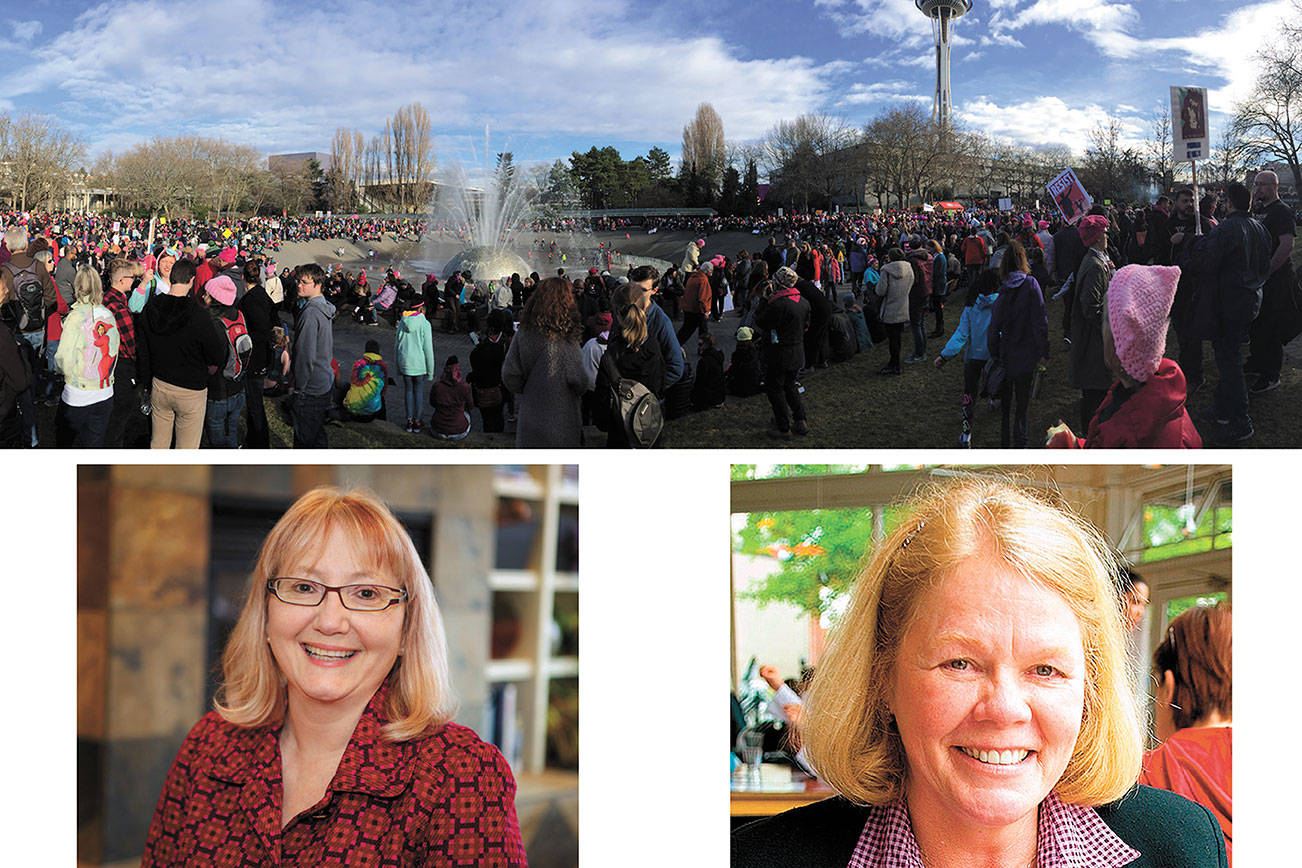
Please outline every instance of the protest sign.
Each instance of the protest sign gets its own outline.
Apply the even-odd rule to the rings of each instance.
[[[1091,199],[1072,169],[1068,168],[1061,173],[1046,186],[1047,192],[1067,223],[1072,225],[1088,212],[1092,204]]]
[[[1210,136],[1208,123],[1207,88],[1170,86],[1172,120],[1173,159],[1176,163],[1207,159],[1210,151]]]

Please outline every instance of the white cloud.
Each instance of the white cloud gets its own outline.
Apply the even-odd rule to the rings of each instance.
[[[375,133],[398,106],[419,100],[430,113],[437,132],[482,129],[484,125],[521,139],[546,131],[639,141],[675,141],[699,102],[711,102],[722,117],[729,139],[761,136],[776,120],[819,108],[831,95],[830,80],[851,68],[845,60],[822,65],[808,58],[743,59],[732,46],[715,36],[672,36],[676,29],[626,0],[551,0],[543,5],[486,0],[469,6],[449,0],[379,1],[291,9],[284,0],[196,0],[179,6],[159,0],[129,0],[88,9],[66,30],[35,51],[24,75],[0,78],[0,102],[39,94],[46,110],[85,130],[93,153],[109,142],[120,149],[133,132],[139,139],[184,133],[222,136],[268,150],[327,148],[337,125]],[[239,22],[239,41],[195,39],[215,18]]]
[[[1087,145],[1090,132],[1109,117],[1109,109],[1096,103],[1070,105],[1059,97],[1049,96],[1001,106],[985,96],[970,100],[954,110],[957,118],[967,125],[996,137],[1031,145],[1065,144],[1080,153]],[[1123,117],[1123,146],[1138,146],[1146,133],[1142,119]]]
[[[912,83],[901,80],[896,80],[867,84],[854,84],[841,99],[841,105],[873,105],[887,102],[910,101],[929,101],[933,98],[910,92]]]
[[[871,33],[887,37],[897,44],[908,47],[916,47],[926,44],[933,44],[932,30],[914,4],[914,0],[814,0],[814,6],[823,9],[832,20],[849,33]]]
[[[28,43],[41,33],[42,29],[42,25],[40,21],[35,20],[25,21],[14,21],[12,20],[8,22],[8,32],[16,42],[23,43]]]
[[[1001,45],[1016,48],[1025,48],[1024,44],[1016,38],[1006,33],[983,33],[980,38],[979,45],[984,46]]]

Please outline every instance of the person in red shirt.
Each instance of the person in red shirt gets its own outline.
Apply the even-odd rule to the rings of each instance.
[[[451,691],[446,638],[430,579],[407,532],[383,503],[363,492],[318,487],[299,498],[270,531],[253,570],[247,600],[222,656],[223,683],[212,710],[191,730],[169,772],[150,827],[142,865],[305,866],[524,866],[526,862],[514,805],[515,783],[504,757],[470,729],[451,722],[455,701]]]
[[[712,262],[703,262],[688,276],[682,301],[683,323],[676,335],[680,344],[697,332],[708,333],[706,322],[711,312],[713,297],[710,280],[714,267]]]
[[[1227,854],[1232,858],[1231,837],[1232,801],[1232,631],[1230,606],[1220,605],[1189,609],[1170,622],[1165,638],[1154,652],[1154,675],[1157,682],[1154,712],[1156,733],[1163,744],[1146,754],[1139,783],[1177,793],[1208,808],[1215,816],[1225,836]]]
[[[989,258],[989,251],[983,238],[974,231],[970,229],[967,236],[960,245],[960,253],[963,258],[966,285],[971,286],[974,282],[977,275],[986,264]]]

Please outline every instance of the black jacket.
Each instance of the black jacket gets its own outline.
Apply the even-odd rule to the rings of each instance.
[[[249,364],[250,373],[255,374],[267,371],[270,363],[270,351],[271,329],[276,324],[273,320],[274,304],[261,284],[257,284],[248,290],[238,306],[244,316],[247,329],[253,344]]]
[[[1139,785],[1117,801],[1094,809],[1117,837],[1142,854],[1126,868],[1225,868],[1228,864],[1223,835],[1215,817],[1208,809],[1172,793]],[[866,821],[868,809],[836,797],[742,826],[731,834],[731,865],[735,868],[846,868]]]
[[[805,297],[773,296],[760,302],[755,321],[759,331],[758,337],[764,348],[765,365],[776,370],[798,370],[805,365],[804,334],[810,323],[811,311],[809,302]]]
[[[755,341],[738,342],[726,372],[727,391],[731,394],[742,396],[750,396],[763,392],[762,374]]]
[[[724,403],[725,397],[724,372],[724,356],[721,350],[716,348],[707,350],[700,356],[691,398],[693,410],[709,409]]]
[[[1244,327],[1256,318],[1262,302],[1262,287],[1267,277],[1273,246],[1265,228],[1258,220],[1243,212],[1234,212],[1214,228],[1201,244],[1185,244],[1180,266],[1197,271],[1199,278],[1194,298],[1191,325],[1195,336],[1210,339],[1240,335]]]
[[[629,349],[620,333],[612,331],[605,355],[612,361],[621,378],[637,380],[655,396],[664,390],[664,364],[657,344],[651,339],[644,340],[637,350]],[[598,420],[606,426],[608,447],[621,447],[629,445],[622,419],[618,418],[614,405],[613,386],[604,364],[599,366],[594,393],[597,405],[595,413]]]
[[[209,313],[191,296],[158,295],[147,305],[143,316],[137,320],[138,380],[147,387],[155,377],[172,385],[191,390],[206,390],[210,375],[225,363],[228,339],[214,325]]]

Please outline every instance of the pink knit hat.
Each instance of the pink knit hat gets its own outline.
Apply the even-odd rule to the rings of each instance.
[[[695,245],[702,248],[706,245],[704,239],[696,239],[694,242]]]
[[[1180,267],[1128,265],[1116,271],[1107,290],[1108,317],[1117,354],[1124,371],[1136,381],[1146,382],[1156,370],[1164,354],[1169,314],[1180,275]]]
[[[213,299],[226,306],[230,306],[235,303],[236,295],[236,286],[229,276],[219,275],[208,280],[204,285],[204,289]]]
[[[1106,231],[1109,224],[1106,217],[1099,215],[1090,215],[1081,219],[1077,228],[1082,241],[1087,247],[1093,245]]]

